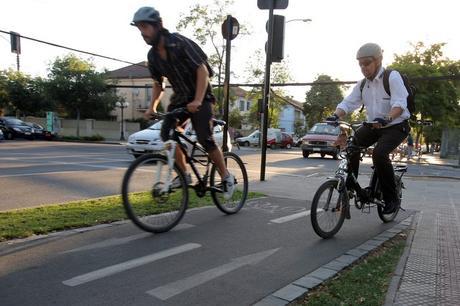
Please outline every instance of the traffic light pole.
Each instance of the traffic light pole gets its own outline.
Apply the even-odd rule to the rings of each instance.
[[[224,105],[223,120],[227,123],[224,127],[223,132],[223,142],[222,149],[225,153],[228,151],[227,138],[227,133],[229,124],[228,120],[229,116],[229,107],[230,85],[230,70],[231,48],[231,37],[233,25],[232,20],[232,16],[227,14],[226,24],[227,28],[226,47],[226,61],[225,68],[224,91],[225,89],[224,95],[225,99],[224,100]]]
[[[265,77],[264,84],[263,102],[262,125],[261,158],[260,181],[265,181],[266,156],[267,142],[268,118],[268,114],[270,97],[270,73],[272,53],[273,33],[273,24],[274,6],[273,4],[269,10],[268,29],[268,37],[266,55]]]

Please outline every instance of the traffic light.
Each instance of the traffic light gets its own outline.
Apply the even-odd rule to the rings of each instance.
[[[20,36],[19,33],[14,32],[10,32],[11,51],[12,53],[21,54]]]
[[[271,57],[270,62],[281,62],[284,57],[284,39],[285,21],[285,17],[281,15],[273,15],[274,20],[273,21],[273,29],[272,44]],[[268,20],[266,24],[266,30],[268,34],[269,29],[269,25]],[[267,51],[268,43],[266,43],[265,47],[265,51]]]

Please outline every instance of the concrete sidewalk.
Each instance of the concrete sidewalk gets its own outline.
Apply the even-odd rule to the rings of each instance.
[[[449,158],[440,158],[439,153],[440,152],[436,152],[432,154],[431,153],[423,154],[422,155],[419,160],[416,158],[411,159],[408,163],[420,163],[433,165],[444,166],[454,167],[456,168],[460,167],[460,163],[459,159]]]
[[[427,185],[430,195],[420,194],[417,202],[409,201],[409,208],[420,210],[412,225],[412,232],[407,241],[406,249],[399,263],[387,294],[385,305],[460,305],[460,196],[459,185],[451,182],[444,182],[444,190],[431,185]],[[439,159],[439,153],[422,155],[425,162],[434,165],[450,166],[458,168],[458,160],[450,159]]]

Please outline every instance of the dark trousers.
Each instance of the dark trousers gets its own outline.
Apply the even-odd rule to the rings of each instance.
[[[394,177],[394,172],[389,155],[395,148],[397,148],[408,135],[410,131],[410,127],[407,121],[385,128],[379,129],[375,129],[365,126],[360,127],[355,134],[355,144],[365,147],[368,147],[375,143],[375,148],[374,146],[372,157],[378,179],[379,179],[383,196],[385,202],[392,201],[396,201],[398,198],[396,192],[396,183]],[[351,167],[355,176],[358,177],[360,157],[358,153],[351,156]]]

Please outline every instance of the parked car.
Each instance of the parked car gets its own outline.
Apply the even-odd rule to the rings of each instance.
[[[53,139],[56,135],[55,134],[51,132],[46,130],[40,125],[36,123],[30,122],[25,122],[25,124],[32,128],[32,134],[35,139],[44,139],[49,140]]]
[[[33,135],[32,128],[27,125],[26,123],[21,120],[17,119],[13,117],[0,117],[0,124],[2,127],[3,133],[5,138],[8,139],[13,139],[18,137],[21,138],[33,139]]]
[[[258,146],[260,145],[260,141],[261,133],[258,129],[253,132],[245,137],[240,137],[235,139],[235,140],[239,145],[244,146]],[[271,148],[275,148],[277,143],[281,143],[281,129],[270,128],[268,129],[267,130],[267,146],[270,146]]]
[[[128,153],[132,155],[136,158],[146,153],[160,152],[163,148],[164,143],[163,142],[160,135],[162,123],[164,121],[158,121],[146,129],[145,129],[133,134],[128,137],[127,149]],[[220,126],[214,126],[214,138],[216,142],[219,146],[222,146],[223,140],[223,128]],[[193,129],[190,121],[188,121],[184,129],[184,133],[193,141],[196,141],[196,135]],[[230,152],[232,148],[231,139],[229,133],[227,131],[227,145]]]
[[[326,155],[331,155],[334,159],[338,159],[338,154],[340,151],[340,147],[338,144],[338,138],[341,133],[341,129],[337,126],[333,126],[326,123],[317,123],[311,128],[303,138],[301,149],[302,149],[303,155],[304,158],[308,158],[310,154],[315,153],[319,153],[322,158]]]
[[[277,147],[291,149],[294,145],[294,141],[292,137],[287,133],[283,132],[280,132],[280,137],[271,138],[270,140],[267,140],[267,146],[268,146],[273,149]]]

